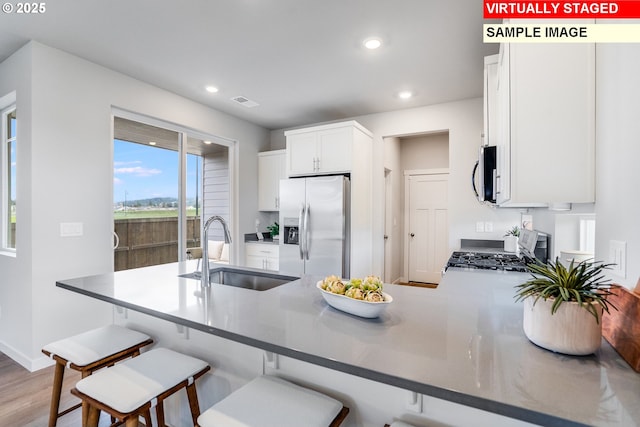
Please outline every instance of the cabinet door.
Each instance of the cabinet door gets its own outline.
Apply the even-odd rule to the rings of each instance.
[[[317,172],[321,173],[348,172],[351,170],[352,156],[353,132],[352,127],[327,130],[318,132],[317,145],[317,155],[318,159]]]
[[[595,45],[588,43],[536,44],[516,44],[510,45],[510,93],[511,123],[510,136],[511,164],[511,203],[529,202],[538,203],[561,202],[588,203],[595,200]]]
[[[313,132],[292,135],[287,137],[287,166],[288,176],[315,174],[317,161],[316,148],[317,134]]]
[[[498,65],[499,55],[498,54],[485,57],[484,70],[484,143],[488,145],[496,145],[497,131],[497,108],[498,98],[497,86],[498,78]]]
[[[245,263],[246,267],[261,269],[265,268],[264,258],[262,257],[255,256],[251,255],[246,255],[245,259]]]
[[[266,259],[266,269],[271,270],[278,271],[279,269],[279,258],[269,257],[267,258]]]
[[[275,153],[267,152],[259,154],[259,161],[258,166],[259,170],[258,177],[258,209],[261,211],[279,211],[279,180],[286,177],[285,162],[285,150],[279,150]]]

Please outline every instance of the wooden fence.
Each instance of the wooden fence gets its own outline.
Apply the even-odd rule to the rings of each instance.
[[[115,271],[174,262],[178,261],[178,217],[154,218],[120,219],[114,221],[115,231],[119,238],[119,245],[114,252],[114,261]],[[200,217],[189,217],[187,221],[187,247],[200,247]]]

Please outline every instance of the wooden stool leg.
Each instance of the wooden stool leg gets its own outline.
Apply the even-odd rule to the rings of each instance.
[[[81,403],[81,408],[82,414],[81,412],[82,420],[82,426],[86,426],[90,424],[88,424],[88,419],[90,411],[90,407],[89,407],[88,403],[83,400]],[[81,374],[82,378],[85,378],[91,374],[91,371],[82,371]],[[99,410],[98,413],[99,415]]]
[[[49,427],[55,427],[57,422],[60,400],[63,380],[65,367],[62,363],[56,362],[54,372],[54,377],[52,389],[52,394],[50,410],[49,419]]]
[[[138,427],[138,416],[128,417],[125,423],[125,427]],[[150,423],[149,425],[151,425]]]
[[[83,427],[98,427],[99,420],[100,416],[100,410],[97,408],[90,405],[87,405],[87,418],[85,422],[83,419]]]
[[[190,408],[194,427],[197,426],[197,418],[199,417],[200,413],[196,387],[194,382],[186,387],[187,394]]]
[[[158,427],[166,427],[164,416],[164,410],[163,403],[162,401],[157,404],[156,409],[156,415]]]
[[[148,426],[152,426],[152,422],[150,410],[146,410],[143,415],[145,420],[145,425]],[[164,412],[162,411],[162,420],[161,422],[159,418],[158,421],[158,427],[166,427],[166,425],[164,422]]]

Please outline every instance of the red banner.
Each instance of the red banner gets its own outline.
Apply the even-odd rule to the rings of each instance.
[[[509,1],[498,1],[484,0],[484,19],[528,18],[549,19],[549,18],[568,19],[580,18],[585,19],[623,19],[640,18],[640,1],[632,0],[624,0],[613,2],[591,1],[523,1],[519,0]]]

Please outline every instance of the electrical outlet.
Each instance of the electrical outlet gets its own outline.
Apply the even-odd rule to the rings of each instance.
[[[622,241],[611,240],[610,242],[609,261],[614,264],[611,269],[611,273],[626,279],[626,242]]]
[[[476,225],[476,232],[484,232],[485,230],[485,223],[483,222],[477,222]]]

